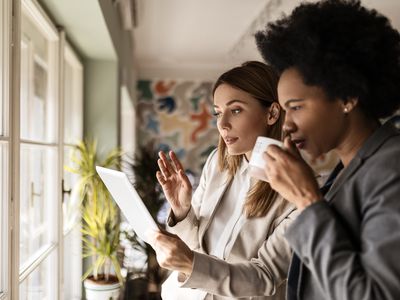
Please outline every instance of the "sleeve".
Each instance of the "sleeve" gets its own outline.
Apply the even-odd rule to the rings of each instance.
[[[348,300],[352,299],[365,300],[391,300],[400,299],[400,265],[398,261],[400,245],[400,186],[399,165],[395,171],[392,166],[392,172],[381,172],[379,179],[374,176],[369,175],[370,179],[363,185],[361,215],[353,218],[360,218],[360,236],[355,236],[332,206],[325,201],[321,201],[306,208],[289,228],[286,236],[293,249],[312,274],[314,282],[317,281],[325,295],[326,299]],[[355,201],[349,197],[348,201]]]
[[[167,225],[166,227],[168,231],[178,235],[191,249],[198,249],[199,247],[198,231],[199,225],[198,217],[203,200],[203,196],[207,186],[207,178],[210,173],[213,166],[212,165],[215,161],[217,149],[215,149],[209,156],[202,171],[202,173],[199,184],[197,188],[192,197],[191,207],[189,211],[187,216],[181,221],[177,223],[175,222],[174,217],[171,210],[167,219]]]
[[[195,252],[192,274],[187,278],[180,279],[187,279],[183,282],[181,287],[190,288],[196,288],[207,292],[213,294],[229,297],[269,296],[275,294],[277,290],[285,281],[287,277],[288,267],[292,252],[284,237],[285,230],[293,220],[297,212],[294,211],[284,218],[277,226],[273,232],[266,240],[258,251],[258,256],[250,261],[241,263],[229,263],[213,256]]]

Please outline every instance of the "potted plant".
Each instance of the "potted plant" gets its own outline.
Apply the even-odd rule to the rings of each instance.
[[[95,167],[100,166],[119,169],[122,152],[118,150],[113,150],[109,152],[103,161],[99,160],[96,142],[82,141],[76,145],[71,157],[73,166],[65,166],[66,170],[79,175],[80,179],[78,183],[78,188],[80,196],[82,213],[83,253],[83,257],[89,257],[91,260],[91,265],[85,273],[83,277],[87,300],[114,300],[118,299],[120,287],[123,282],[120,265],[117,256],[119,246],[120,226],[119,210],[105,186],[96,171]]]
[[[155,175],[158,170],[158,154],[153,145],[151,144],[146,146],[142,146],[137,149],[133,158],[126,158],[124,161],[125,171],[131,175],[131,181],[135,187],[153,218],[158,223],[161,228],[164,224],[160,224],[158,219],[160,211],[165,207],[165,198],[162,189],[157,180]],[[166,270],[160,268],[157,262],[155,253],[151,246],[141,241],[133,231],[124,229],[123,233],[124,239],[130,242],[132,248],[145,254],[147,258],[147,263],[145,267],[145,275],[148,282],[147,291],[151,294],[159,294],[161,284],[167,274]],[[130,276],[127,276],[126,299],[131,299],[129,290],[136,290],[137,287],[131,287],[132,283],[128,281]],[[138,274],[132,274],[128,270],[128,275],[134,276]],[[143,278],[138,279],[143,280]]]

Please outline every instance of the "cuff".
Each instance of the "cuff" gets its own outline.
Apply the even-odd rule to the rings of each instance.
[[[197,219],[194,213],[194,211],[192,207],[191,206],[187,215],[184,219],[179,222],[176,222],[175,217],[172,210],[171,210],[167,219],[167,228],[172,230],[170,231],[178,231],[184,229],[191,228],[193,226],[197,226],[198,224]],[[187,227],[190,226],[192,226],[191,227]]]
[[[191,288],[196,288],[201,287],[207,285],[205,284],[206,278],[210,277],[211,270],[210,267],[210,262],[208,258],[208,255],[193,251],[194,255],[193,260],[193,266],[192,273],[188,276],[182,273],[178,274],[178,280],[181,284],[180,287]]]

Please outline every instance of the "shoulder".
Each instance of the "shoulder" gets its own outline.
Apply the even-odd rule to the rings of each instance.
[[[271,208],[270,215],[273,215],[274,220],[273,225],[274,229],[275,228],[283,224],[288,224],[292,222],[296,219],[299,214],[298,210],[297,210],[295,205],[284,199],[281,195],[277,194],[274,204]]]
[[[360,190],[360,192],[365,203],[374,203],[384,201],[384,202],[396,200],[400,192],[400,135],[394,135],[387,139],[374,154],[365,160],[362,167],[362,170],[355,179],[356,183]]]
[[[365,167],[370,174],[376,176],[366,176],[365,179],[374,179],[378,181],[383,179],[384,174],[389,175],[395,175],[400,176],[400,133],[399,135],[395,135],[388,138],[371,157],[367,158],[364,163]]]
[[[216,148],[210,153],[204,165],[203,170],[206,174],[211,174],[216,172],[219,170],[218,163],[218,148]]]

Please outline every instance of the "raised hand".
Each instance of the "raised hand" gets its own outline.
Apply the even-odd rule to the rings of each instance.
[[[180,162],[173,151],[170,151],[169,154],[172,164],[169,161],[165,154],[161,150],[159,153],[158,165],[161,171],[157,171],[156,176],[172,209],[176,221],[180,221],[185,218],[191,206],[192,188],[191,184]]]

